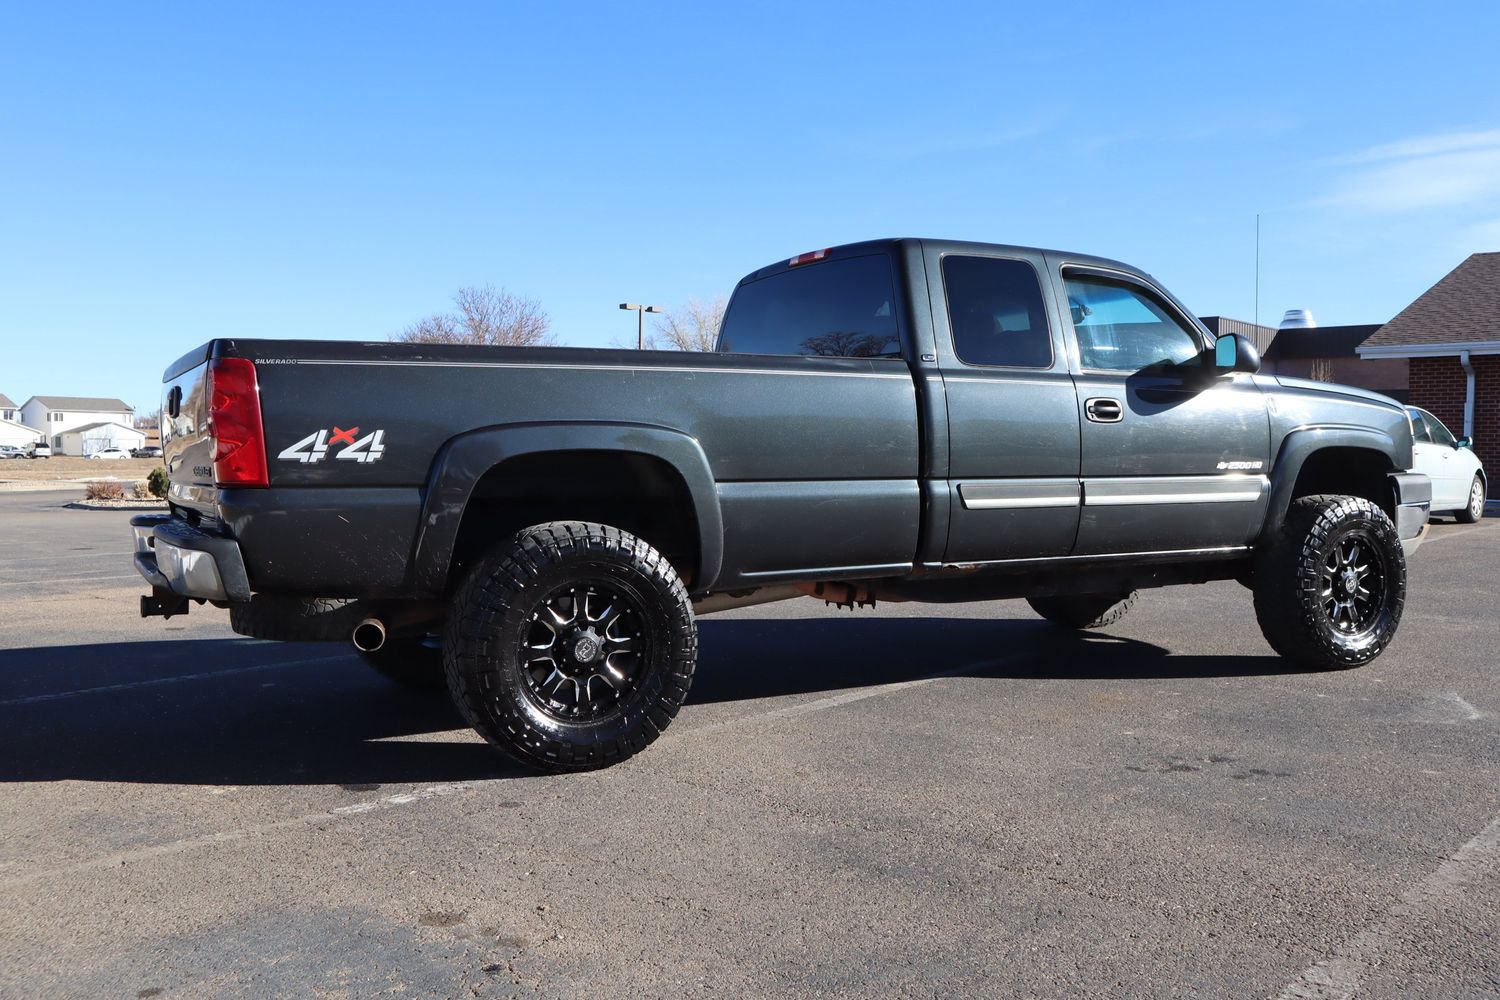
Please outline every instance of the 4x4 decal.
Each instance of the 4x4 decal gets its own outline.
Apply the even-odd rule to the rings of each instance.
[[[359,438],[359,426],[344,429],[334,426],[331,430],[321,429],[301,439],[278,454],[279,460],[294,461],[306,464],[313,464],[323,461],[334,446],[343,445],[334,455],[335,459],[369,463],[379,461],[384,451],[383,430],[376,430]]]

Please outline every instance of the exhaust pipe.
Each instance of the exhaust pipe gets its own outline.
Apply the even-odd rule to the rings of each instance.
[[[376,618],[368,618],[358,624],[352,631],[351,640],[355,648],[361,652],[372,653],[379,650],[385,643],[387,636],[387,630],[382,621]]]

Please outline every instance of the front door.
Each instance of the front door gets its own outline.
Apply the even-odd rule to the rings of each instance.
[[[1076,353],[1077,404],[1081,430],[1082,508],[1075,555],[1179,551],[1242,546],[1251,542],[1263,523],[1269,496],[1269,421],[1264,396],[1248,374],[1206,372],[1199,360],[1209,345],[1205,336],[1164,293],[1131,275],[1101,269],[1064,266],[1061,284]]]

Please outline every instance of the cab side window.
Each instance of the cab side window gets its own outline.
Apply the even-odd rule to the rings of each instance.
[[[1029,263],[1019,260],[972,256],[952,255],[943,257],[942,272],[955,351],[963,363],[979,366],[1049,368],[1053,359],[1051,334],[1037,273]]]
[[[1085,369],[1133,372],[1159,365],[1184,363],[1199,355],[1203,348],[1200,336],[1176,317],[1171,309],[1153,293],[1144,288],[1125,281],[1089,274],[1065,272],[1064,279],[1070,312],[1078,343],[1081,366]]]

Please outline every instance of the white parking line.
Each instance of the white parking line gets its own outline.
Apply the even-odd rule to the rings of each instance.
[[[25,557],[5,559],[0,559],[0,570],[24,564],[43,563],[51,565],[61,560],[70,559],[100,559],[119,560],[127,563],[133,554],[131,551],[113,551],[99,550],[86,552],[64,553],[42,557]]]
[[[464,783],[434,786],[271,822],[88,859],[31,872],[0,882],[0,889],[9,889],[55,876],[88,870],[114,868],[124,864],[170,855],[284,829],[340,819],[472,790],[477,785]],[[696,727],[678,736],[695,737],[760,722],[790,718],[924,686],[959,673],[998,666],[1023,655],[1016,654],[980,665],[967,664],[960,668],[916,679],[849,691],[840,694]],[[194,675],[179,679],[185,680],[216,675]],[[166,683],[177,679],[162,679]]]
[[[351,816],[386,810],[418,801],[452,795],[469,790],[473,786],[459,783],[434,786],[248,827],[119,852],[25,874],[0,882],[0,889],[11,889],[57,875],[104,868],[114,868],[159,857],[246,838],[283,829],[336,821]]]
[[[21,581],[0,582],[0,587],[6,588],[15,587],[22,587],[35,588],[60,583],[82,583],[132,579],[145,580],[138,573],[115,575],[92,575],[61,577],[46,576],[41,578]]]
[[[1490,871],[1500,859],[1500,815],[1496,815],[1482,831],[1441,864],[1431,875],[1404,894],[1401,899],[1376,921],[1354,937],[1333,955],[1306,969],[1278,995],[1277,1000],[1350,1000],[1360,994],[1363,976],[1368,969],[1391,957],[1386,953],[1399,944],[1403,931],[1410,925],[1428,918],[1452,904],[1466,886]]]
[[[1429,532],[1428,536],[1417,550],[1417,556],[1420,556],[1421,549],[1428,545],[1477,533],[1488,534],[1500,538],[1500,529],[1477,526],[1446,531],[1442,534],[1435,536]]]
[[[959,673],[995,667],[1017,658],[1019,654],[980,665],[966,664],[960,668],[911,680],[858,689],[819,699],[692,728],[683,736],[690,737],[711,734],[753,723],[790,718],[927,685],[939,680],[953,677]]]
[[[159,678],[28,696],[0,702],[0,708],[40,703],[76,697],[225,677],[240,674],[262,671],[315,665],[346,659],[348,654],[334,656],[258,664],[190,674]]]

